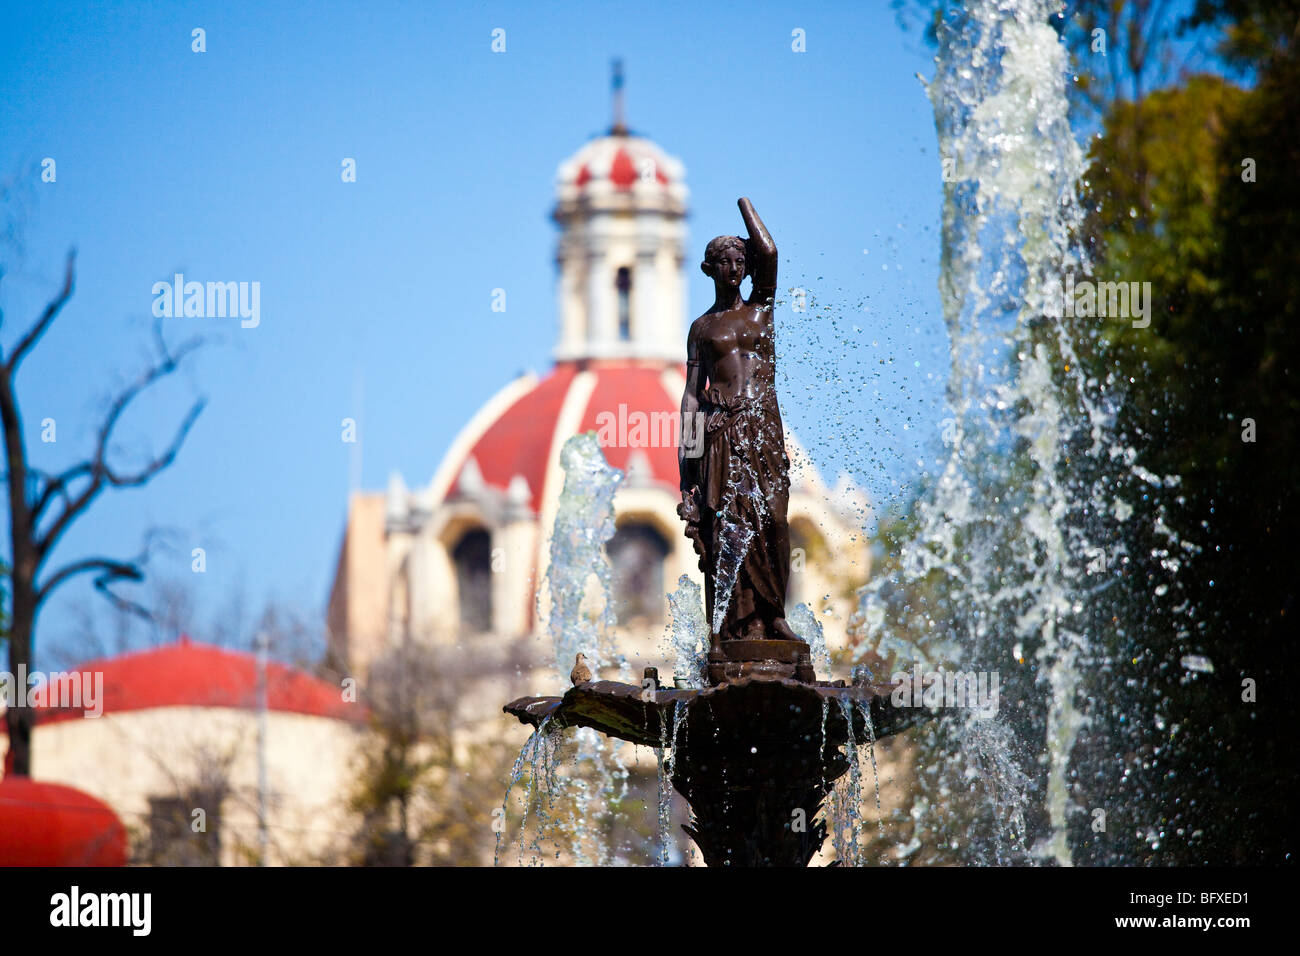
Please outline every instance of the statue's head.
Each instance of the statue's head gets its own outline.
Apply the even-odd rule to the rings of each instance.
[[[700,269],[716,283],[720,282],[737,288],[746,275],[746,246],[744,240],[736,236],[718,236],[709,242]]]

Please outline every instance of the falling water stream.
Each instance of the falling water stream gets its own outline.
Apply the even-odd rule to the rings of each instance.
[[[1083,208],[1078,195],[1086,162],[1070,126],[1066,90],[1069,60],[1052,22],[1059,6],[1046,0],[977,0],[943,14],[935,76],[926,88],[933,106],[944,173],[943,252],[940,292],[950,343],[946,464],[915,508],[920,531],[904,542],[896,573],[876,577],[861,591],[855,622],[858,660],[870,650],[905,670],[914,663],[1000,673],[1018,709],[990,719],[969,710],[943,720],[944,754],[934,775],[936,802],[919,797],[918,832],[934,836],[944,827],[934,819],[959,792],[981,787],[988,798],[982,836],[958,858],[968,862],[1073,862],[1067,833],[1074,812],[1072,753],[1086,722],[1083,682],[1101,679],[1108,666],[1099,637],[1112,627],[1104,597],[1127,563],[1125,522],[1146,520],[1176,554],[1195,551],[1166,527],[1160,491],[1177,487],[1177,480],[1146,473],[1112,424],[1123,383],[1090,377],[1079,357],[1096,336],[1061,307],[1067,276],[1087,276],[1091,266],[1082,248]],[[1034,846],[1026,849],[1027,814],[1046,817]]]
[[[685,680],[690,686],[703,688],[707,682],[707,655],[709,643],[709,630],[703,609],[701,588],[686,575],[681,575],[677,589],[668,595],[670,623],[661,646],[666,658],[674,661],[674,678]]]
[[[624,475],[607,464],[593,432],[569,438],[560,452],[565,478],[556,513],[550,545],[550,560],[539,595],[539,606],[548,598],[547,619],[557,678],[565,687],[577,654],[582,652],[594,675],[613,670],[619,680],[630,680],[630,667],[614,646],[612,633],[616,618],[609,594],[612,570],[604,547],[614,531],[613,497]],[[627,795],[628,772],[619,747],[592,729],[579,728],[564,736],[563,747],[555,734],[547,734],[545,721],[524,746],[512,772],[510,788],[519,781],[526,761],[530,766],[528,787],[524,795],[524,814],[520,824],[520,851],[522,859],[530,803],[538,803],[543,795],[549,811],[562,804],[566,813],[536,813],[533,862],[541,862],[541,841],[550,840],[576,864],[602,865],[614,862],[606,835],[613,822],[617,803]],[[557,803],[557,790],[562,788],[565,799]]]

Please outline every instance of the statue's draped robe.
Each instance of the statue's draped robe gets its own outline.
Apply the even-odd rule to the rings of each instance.
[[[706,389],[701,407],[705,435],[703,455],[699,465],[701,570],[706,573],[711,618],[718,603],[724,603],[727,611],[719,629],[716,619],[709,622],[722,639],[775,637],[768,628],[772,620],[785,617],[784,603],[790,568],[789,539],[785,513],[789,489],[788,462],[774,388],[768,387],[758,397],[726,400],[713,388]],[[720,583],[725,586],[734,579],[730,594],[715,591]]]

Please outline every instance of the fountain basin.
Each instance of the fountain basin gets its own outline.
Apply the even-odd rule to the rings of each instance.
[[[690,803],[694,819],[684,829],[699,846],[708,866],[806,866],[826,838],[825,822],[815,818],[834,782],[849,769],[849,760],[840,749],[851,740],[859,744],[889,736],[932,718],[936,713],[926,708],[893,706],[890,697],[893,685],[814,683],[755,675],[700,689],[669,689],[598,680],[571,687],[562,697],[521,697],[503,710],[530,726],[585,727],[641,746],[670,749],[672,786]]]
[[[606,735],[651,748],[662,746],[662,729],[671,726],[680,701],[686,704],[686,726],[697,727],[713,722],[713,718],[694,720],[700,710],[733,715],[742,727],[745,719],[772,713],[773,708],[805,718],[801,721],[786,720],[786,734],[792,731],[791,723],[804,723],[814,714],[819,737],[822,703],[842,699],[868,703],[876,739],[891,735],[932,718],[938,712],[922,707],[895,707],[890,700],[892,684],[805,683],[790,679],[774,679],[756,675],[705,688],[644,689],[637,685],[611,681],[592,681],[571,688],[561,697],[521,697],[503,707],[504,712],[535,728],[549,717],[553,727],[590,727]],[[846,724],[839,707],[831,707],[827,725],[828,741],[839,747],[848,740]],[[865,717],[855,708],[854,739],[866,739]],[[746,713],[745,707],[756,707],[758,711]]]

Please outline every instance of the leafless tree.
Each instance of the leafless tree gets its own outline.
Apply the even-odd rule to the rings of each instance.
[[[54,475],[35,468],[29,460],[15,380],[23,359],[36,347],[72,296],[75,279],[75,253],[69,253],[62,288],[6,354],[0,349],[0,417],[5,447],[11,557],[11,628],[9,636],[9,671],[31,667],[37,616],[43,604],[58,587],[79,575],[92,574],[95,587],[118,606],[135,607],[134,603],[114,592],[114,583],[141,581],[148,550],[129,559],[96,555],[79,558],[51,570],[46,565],[64,533],[108,489],[140,488],[172,464],[206,402],[200,398],[188,409],[166,449],[139,467],[125,468],[108,461],[116,429],[132,403],[152,386],[176,372],[186,358],[206,342],[195,336],[173,349],[165,342],[160,324],[154,326],[156,357],[146,370],[110,402],[97,431],[94,448],[89,457]],[[30,776],[32,765],[31,742],[34,714],[31,708],[15,707],[6,710],[9,745],[5,772]]]

